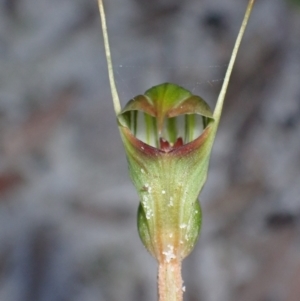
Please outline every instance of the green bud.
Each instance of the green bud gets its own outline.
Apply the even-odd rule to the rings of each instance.
[[[206,180],[212,141],[214,119],[210,108],[203,99],[174,84],[166,83],[154,87],[129,101],[118,117],[119,126],[126,153],[129,166],[129,172],[140,199],[140,203],[138,211],[138,228],[141,239],[148,250],[159,262],[165,261],[169,262],[174,259],[181,260],[189,254],[196,243],[201,226],[201,209],[197,198]]]

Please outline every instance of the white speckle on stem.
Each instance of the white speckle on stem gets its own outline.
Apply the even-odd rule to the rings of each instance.
[[[183,229],[187,227],[187,225],[186,224],[182,224],[179,226],[181,230],[182,229]]]
[[[165,194],[167,192],[164,190],[162,190],[162,194]]]
[[[152,216],[153,218],[153,213],[151,209],[149,208],[148,207],[146,214],[146,219],[148,219],[149,220]]]
[[[144,210],[146,214],[146,219],[149,220],[152,216],[153,218],[154,214],[152,209],[149,205],[148,202],[148,198],[145,194],[143,197],[143,201],[142,202]]]
[[[167,245],[167,249],[168,247],[167,251],[162,252],[166,259],[167,263],[169,263],[172,259],[176,259],[176,257],[174,253],[174,247],[171,245]]]

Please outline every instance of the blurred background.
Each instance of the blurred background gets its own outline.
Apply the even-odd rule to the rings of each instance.
[[[115,120],[110,94],[100,25],[96,0],[0,0],[0,301],[156,301],[156,263],[146,251],[139,240],[136,228],[137,195],[127,174],[127,164]],[[193,253],[183,263],[183,273],[187,292],[184,297],[186,301],[300,301],[300,80],[300,0],[261,0],[256,3],[236,64],[225,103],[224,112],[213,151],[208,181],[201,195],[204,219],[201,237]],[[118,88],[123,105],[131,98],[162,82],[174,82],[203,97],[213,109],[248,0],[105,0],[110,38]]]

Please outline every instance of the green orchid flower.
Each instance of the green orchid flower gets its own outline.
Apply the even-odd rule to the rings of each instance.
[[[141,239],[148,250],[159,262],[170,261],[176,258],[180,261],[190,253],[194,246],[199,234],[201,223],[201,210],[197,198],[206,178],[208,166],[208,161],[211,145],[209,137],[212,130],[213,115],[209,107],[203,99],[174,84],[166,83],[154,87],[129,101],[118,117],[119,126],[127,157],[130,175],[139,195],[140,203],[138,214],[138,228]],[[197,133],[202,127],[203,133]]]
[[[144,95],[139,95],[130,100],[122,111],[115,85],[110,52],[104,11],[102,1],[98,0],[99,4],[109,76],[113,101],[118,123],[128,162],[130,176],[139,196],[138,217],[138,229],[141,240],[147,249],[159,262],[158,287],[160,301],[182,301],[182,293],[181,262],[193,249],[198,238],[201,226],[202,216],[198,196],[206,181],[211,151],[219,123],[227,87],[239,46],[255,1],[250,0],[233,51],[217,103],[213,113],[207,103],[200,97],[175,84],[166,83],[153,87],[146,91]]]

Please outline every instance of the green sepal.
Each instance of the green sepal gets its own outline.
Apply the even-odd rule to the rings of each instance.
[[[188,255],[195,245],[201,226],[201,210],[197,198],[206,180],[210,154],[214,133],[214,121],[209,107],[204,100],[182,88],[172,84],[162,84],[149,90],[143,95],[139,95],[130,101],[118,117],[119,128],[126,151],[130,176],[141,200],[138,211],[138,227],[141,240],[149,251],[158,261],[178,259],[182,259]],[[139,127],[136,111],[141,112],[145,115],[145,130],[146,136],[143,141],[138,139]],[[185,115],[184,121],[185,125],[184,132],[186,136],[183,142],[178,143],[178,126],[176,118],[181,115]],[[201,126],[205,125],[202,134],[195,138],[196,115],[201,117]],[[160,140],[168,138],[167,142]],[[167,118],[166,127],[164,122]]]

